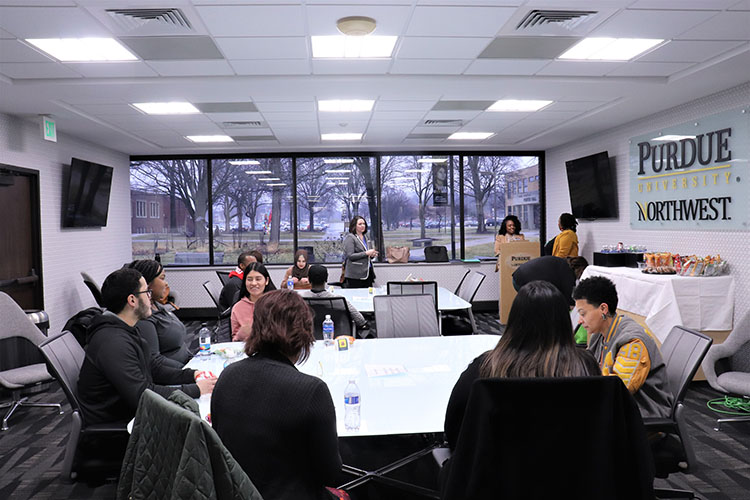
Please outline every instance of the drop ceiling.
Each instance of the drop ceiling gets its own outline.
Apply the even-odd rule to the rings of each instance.
[[[49,0],[0,0],[0,111],[30,119],[49,114],[56,120],[58,131],[135,156],[204,153],[407,149],[544,150],[737,85],[750,81],[750,0],[609,0],[605,1],[545,0],[399,0],[360,2],[329,0],[191,0],[151,1]],[[375,35],[399,36],[391,59],[312,59],[310,36],[336,34],[336,19],[360,15],[377,20]],[[138,61],[111,63],[61,63],[31,47],[24,38],[115,37],[138,56]],[[557,56],[577,39],[592,36],[662,38],[668,42],[628,62],[558,60]],[[131,107],[131,102],[188,101],[203,111],[200,115],[148,116]],[[532,10],[570,10],[592,12],[576,22],[517,27]],[[506,113],[484,111],[497,99],[538,99],[555,101],[541,111]],[[374,99],[372,112],[324,113],[317,110],[318,99]],[[126,11],[144,8],[177,9],[179,16],[164,15],[158,22],[141,22]],[[183,136],[225,134],[236,138],[232,144],[193,144]],[[453,141],[446,138],[455,131],[495,133],[484,141]],[[357,142],[321,142],[322,133],[363,133]]]

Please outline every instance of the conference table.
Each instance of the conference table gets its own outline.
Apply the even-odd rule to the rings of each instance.
[[[469,363],[480,354],[495,347],[500,337],[492,335],[469,335],[467,336],[372,339],[358,339],[345,351],[338,350],[337,345],[325,346],[323,341],[316,341],[307,360],[296,366],[301,372],[318,377],[327,384],[335,406],[338,436],[342,438],[395,435],[438,434],[443,432],[446,407],[454,385]],[[429,453],[439,443],[436,439],[434,444],[374,471],[367,471],[344,465],[343,471],[359,477],[341,487],[352,488],[373,479],[429,495],[429,490],[388,478],[383,475]],[[219,376],[225,365],[244,359],[243,343],[214,344],[211,356],[193,358],[186,366],[200,370],[208,370]],[[361,393],[361,421],[359,431],[347,430],[344,425],[344,390],[350,380],[355,380]],[[210,395],[199,397],[200,415],[205,418],[210,412]]]
[[[374,313],[373,297],[380,295],[387,295],[387,290],[385,286],[374,287],[371,294],[367,288],[340,288],[332,287],[332,292],[339,296],[346,298],[359,311],[363,313]],[[438,309],[441,313],[469,309],[471,308],[471,303],[465,301],[449,290],[442,287],[438,287]]]

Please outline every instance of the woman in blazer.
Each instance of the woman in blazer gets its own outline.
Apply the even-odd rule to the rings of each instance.
[[[347,288],[367,288],[371,286],[375,279],[375,274],[371,259],[376,258],[378,253],[372,246],[372,242],[368,242],[365,236],[367,232],[367,224],[364,218],[360,216],[355,216],[351,221],[349,227],[349,232],[346,236],[343,243],[345,259],[345,284]]]

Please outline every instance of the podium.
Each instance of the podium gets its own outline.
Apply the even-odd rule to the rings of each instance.
[[[515,290],[512,283],[512,274],[518,267],[532,259],[540,256],[540,245],[538,241],[513,241],[500,244],[500,252],[498,256],[499,282],[499,301],[500,323],[506,324],[511,306],[516,294]]]

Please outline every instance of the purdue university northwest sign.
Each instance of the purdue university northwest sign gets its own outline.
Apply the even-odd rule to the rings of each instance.
[[[701,230],[748,229],[750,218],[749,190],[750,186],[750,107],[725,112],[680,125],[632,138],[630,142],[630,224],[632,229],[686,229]]]

